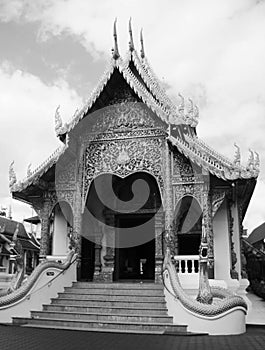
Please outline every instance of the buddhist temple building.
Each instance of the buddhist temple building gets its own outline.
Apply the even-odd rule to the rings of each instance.
[[[55,131],[62,145],[35,170],[30,172],[24,180],[17,181],[13,163],[10,168],[10,188],[13,198],[29,204],[34,208],[41,222],[40,258],[44,263],[53,259],[63,261],[69,252],[69,245],[77,255],[75,268],[76,280],[69,281],[68,286],[73,282],[92,286],[99,285],[108,295],[108,288],[138,288],[136,294],[145,290],[160,291],[165,299],[169,317],[173,317],[173,326],[177,324],[186,325],[190,331],[204,331],[210,334],[244,333],[246,310],[245,290],[248,284],[242,241],[243,227],[242,223],[254,190],[259,170],[259,156],[250,149],[248,164],[242,165],[240,151],[237,145],[231,160],[220,154],[200,139],[196,130],[199,120],[199,109],[191,100],[179,94],[177,104],[173,103],[153,71],[147,58],[142,32],[140,36],[140,54],[136,50],[130,21],[129,26],[129,50],[123,58],[120,53],[115,21],[114,28],[114,44],[109,63],[103,75],[83,107],[75,113],[70,121],[63,123],[59,109],[55,112]]]
[[[25,272],[28,276],[34,269],[38,263],[39,252],[40,246],[37,240],[34,235],[30,235],[25,229],[23,224],[8,218],[0,216],[0,288],[6,285],[6,282],[10,281],[14,272],[14,265],[12,259],[12,243],[14,240],[14,235],[18,237],[15,238],[20,241],[23,252],[24,261],[25,267]]]

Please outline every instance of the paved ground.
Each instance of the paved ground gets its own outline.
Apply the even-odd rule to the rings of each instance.
[[[246,334],[237,336],[182,336],[160,335],[146,335],[102,333],[80,331],[52,330],[46,329],[28,328],[0,325],[0,349],[3,350],[83,350],[120,350],[173,350],[183,349],[188,350],[208,350],[220,350],[218,349],[227,350],[265,350],[265,327],[249,327]]]
[[[248,324],[264,325],[265,327],[265,300],[257,296],[254,293],[250,292],[247,295],[247,296],[250,302],[248,306],[247,323]],[[265,350],[265,345],[264,348]]]

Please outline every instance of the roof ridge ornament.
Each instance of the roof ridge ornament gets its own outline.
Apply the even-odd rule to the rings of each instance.
[[[259,170],[260,166],[260,160],[259,155],[255,150],[254,152],[256,157],[255,158],[254,162],[254,166],[256,170]]]
[[[27,177],[30,177],[32,175],[32,171],[31,168],[32,164],[31,163],[28,165],[27,172]]]
[[[58,136],[60,134],[63,124],[61,116],[59,111],[60,107],[60,105],[58,105],[57,109],[56,107],[55,116],[55,128],[56,136]]]
[[[14,161],[12,161],[9,167],[9,187],[11,188],[17,181],[16,174],[14,170]]]
[[[236,147],[236,151],[235,152],[233,164],[236,166],[240,166],[241,162],[241,157],[240,148],[234,141],[234,146]]]
[[[189,105],[188,112],[189,114],[193,114],[194,112],[194,106],[193,102],[191,98],[188,98],[189,103],[190,101],[190,107]]]
[[[254,169],[254,154],[253,149],[252,151],[249,147],[249,156],[247,166],[247,170],[251,170],[250,171]]]
[[[118,48],[117,35],[116,22],[117,24],[117,18],[115,18],[113,30],[114,44],[114,48],[112,50],[112,55],[114,60],[117,60],[120,56]]]
[[[179,105],[178,104],[178,108],[179,112],[183,112],[184,111],[185,103],[184,97],[179,93],[178,94],[179,98],[180,96],[181,101]]]
[[[196,104],[194,107],[194,116],[196,119],[199,118],[199,108]]]
[[[133,36],[132,31],[131,18],[130,16],[129,23],[129,34],[130,38],[129,45],[129,49],[131,52],[134,51],[135,48],[134,47]]]
[[[141,47],[140,51],[141,57],[143,60],[145,57],[144,45],[143,38],[143,28],[141,28],[140,35],[140,39]]]

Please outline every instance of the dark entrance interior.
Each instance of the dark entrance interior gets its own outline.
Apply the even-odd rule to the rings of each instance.
[[[119,228],[116,228],[116,235],[115,237],[118,248],[115,248],[115,261],[114,280],[118,281],[127,280],[154,280],[155,274],[155,236],[154,217],[150,216],[150,214],[132,214],[128,215],[119,215],[116,217],[117,223]],[[138,242],[142,244],[134,245]]]
[[[122,179],[116,175],[108,174],[103,174],[95,178],[90,186],[82,221],[81,267],[80,276],[81,280],[93,280],[95,260],[95,250],[94,239],[89,240],[90,234],[93,238],[104,226],[106,230],[103,235],[105,238],[104,244],[108,241],[108,230],[111,230],[111,242],[110,246],[114,245],[114,251],[108,252],[111,256],[111,263],[114,270],[112,276],[114,280],[125,281],[142,280],[153,281],[155,277],[155,216],[161,206],[161,199],[159,189],[155,178],[147,173],[141,172],[137,172]],[[103,258],[100,262],[104,264],[104,258],[107,253],[107,246],[104,252],[100,252]]]
[[[92,281],[93,279],[94,269],[95,249],[95,243],[90,240],[84,237],[82,237],[81,246],[81,267],[80,278],[78,278],[82,281]]]

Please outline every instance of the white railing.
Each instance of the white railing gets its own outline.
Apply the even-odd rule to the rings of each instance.
[[[179,274],[198,274],[199,270],[199,255],[176,255],[175,254],[174,259],[176,262],[176,269]]]

